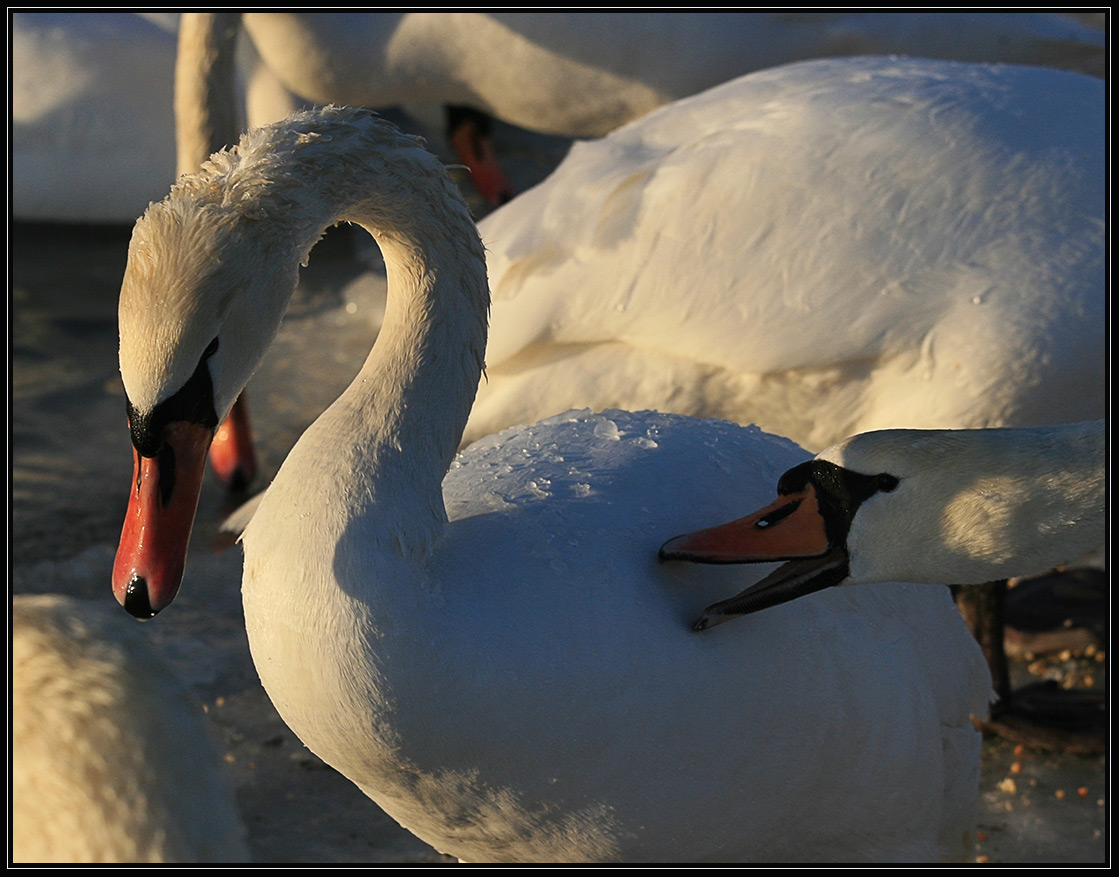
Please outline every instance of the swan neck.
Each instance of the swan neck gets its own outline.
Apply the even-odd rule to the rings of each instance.
[[[365,411],[366,434],[359,438],[377,447],[378,458],[401,449],[412,461],[411,467],[441,497],[441,482],[459,446],[484,364],[488,299],[483,253],[469,217],[463,231],[470,232],[456,239],[439,236],[413,236],[366,227],[379,243],[386,266],[388,291],[385,314],[377,339],[363,367],[339,402]],[[442,223],[445,217],[430,217]]]
[[[439,161],[402,134],[375,149],[361,149],[351,162],[337,136],[331,143],[334,160],[292,176],[300,182],[286,195],[305,207],[288,232],[298,241],[313,241],[332,223],[343,220],[359,225],[374,237],[385,259],[388,287],[385,315],[375,344],[355,380],[313,427],[309,439],[317,470],[333,481],[332,489],[347,492],[354,508],[390,497],[394,508],[415,508],[414,517],[436,525],[445,520],[441,483],[459,445],[484,365],[489,297],[484,251],[475,225],[459,191]]]
[[[175,70],[174,99],[177,175],[196,172],[211,154],[236,142],[239,130],[235,100],[235,51],[241,12],[187,12],[182,14],[179,28]]]

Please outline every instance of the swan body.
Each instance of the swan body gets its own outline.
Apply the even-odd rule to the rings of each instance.
[[[1038,574],[1063,564],[1077,561],[1104,545],[1106,502],[1106,431],[1104,421],[1049,426],[979,430],[884,430],[857,435],[821,453],[812,464],[799,466],[781,476],[778,501],[731,523],[671,540],[660,550],[663,558],[728,563],[796,558],[735,599],[705,612],[703,627],[832,585],[896,580],[964,585]]]
[[[756,70],[807,58],[842,55],[900,54],[974,61],[1077,66],[1104,59],[1104,33],[1054,14],[910,13],[906,14],[664,13],[611,14],[568,12],[310,13],[246,12],[243,25],[264,66],[290,91],[313,102],[373,106],[442,102],[468,105],[528,130],[571,137],[600,137],[657,107]]]
[[[662,105],[752,71],[807,58],[850,55],[897,54],[976,61],[1067,66],[1104,75],[1104,32],[1057,14],[891,13],[645,13],[493,12],[322,13],[248,12],[244,13],[187,13],[184,23],[214,15],[240,17],[244,27],[249,127],[274,121],[309,102],[375,106],[407,105],[412,109],[450,104],[472,108],[529,130],[568,137],[600,137]],[[490,206],[506,202],[514,192],[486,141],[452,129],[451,141]]]
[[[481,369],[488,293],[482,247],[463,200],[432,155],[366,112],[330,108],[251,133],[151,208],[135,227],[121,299],[121,362],[138,469],[113,577],[117,596],[132,614],[150,616],[173,598],[185,545],[205,452],[205,435],[242,389],[295,285],[295,268],[322,229],[341,217],[359,223],[379,240],[391,287],[382,331],[356,379],[298,441],[245,530],[244,607],[254,663],[279,714],[310,748],[353,781],[399,822],[438,849],[467,861],[922,861],[964,852],[976,805],[980,742],[967,717],[985,710],[991,686],[982,658],[944,588],[908,584],[841,590],[761,616],[754,628],[698,637],[688,631],[688,617],[727,581],[656,564],[661,535],[764,493],[778,471],[808,456],[794,445],[753,428],[663,414],[575,411],[482,440],[460,457],[456,451]]]
[[[212,863],[249,861],[243,830],[235,808],[232,789],[202,710],[187,688],[158,657],[142,631],[99,604],[55,595],[15,595],[11,602],[12,860],[17,863]]]
[[[171,96],[177,20],[162,13],[86,12],[61,13],[16,12],[11,15],[11,203],[13,216],[19,220],[130,223],[174,181],[175,161]]]
[[[577,143],[551,177],[481,221],[494,297],[486,374],[466,430],[466,441],[570,407],[656,409],[757,424],[817,452],[857,432],[890,427],[970,428],[1063,422],[1103,417],[1105,398],[1105,102],[1103,81],[1053,70],[886,58],[815,60],[759,71],[654,112],[597,142]]]

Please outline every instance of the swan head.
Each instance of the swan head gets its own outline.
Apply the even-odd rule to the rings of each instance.
[[[852,556],[848,540],[857,515],[867,502],[898,489],[899,478],[887,471],[872,473],[860,472],[819,457],[796,466],[784,473],[778,481],[778,498],[766,507],[734,521],[676,537],[661,545],[659,559],[721,564],[787,561],[769,575],[731,599],[709,606],[693,627],[700,631],[735,616],[759,611],[829,587],[852,581]]]
[[[472,317],[469,342],[478,359],[461,370],[462,383],[476,388],[485,341],[485,310],[488,300],[483,250],[465,204],[442,164],[414,139],[365,109],[326,106],[247,133],[234,148],[216,153],[197,173],[182,177],[165,200],[151,206],[134,228],[119,304],[120,362],[134,452],[134,482],[113,572],[114,596],[132,615],[148,619],[172,601],[179,587],[209,444],[274,337],[298,278],[299,268],[324,230],[339,219],[356,222],[376,237],[385,257],[388,275],[420,295],[431,295],[433,289],[455,289],[455,306]],[[409,325],[413,313],[403,304],[396,312],[401,325]]]
[[[1076,560],[1104,543],[1105,471],[1105,432],[1102,422],[1052,426],[948,430],[891,429],[858,434],[783,474],[778,485],[778,500],[765,508],[733,522],[671,539],[660,548],[661,559],[719,563],[787,561],[768,576],[730,600],[709,607],[696,626],[699,630],[738,615],[754,612],[836,584],[898,581],[966,585],[1035,573]]]
[[[258,234],[259,218],[243,205],[216,199],[217,185],[206,178],[185,178],[165,201],[152,205],[134,226],[118,308],[121,374],[131,409],[147,415],[185,386],[200,368],[205,370],[212,384],[214,416],[223,419],[273,338],[296,280],[301,251],[293,258],[269,223],[269,234]]]
[[[282,223],[268,223],[269,234],[259,234],[260,215],[248,203],[227,197],[227,186],[218,184],[211,172],[182,180],[165,201],[151,206],[135,225],[119,302],[120,364],[134,453],[134,487],[113,574],[114,595],[131,614],[147,619],[169,603],[178,590],[208,450],[218,425],[228,412],[271,342],[296,283],[299,262],[310,244],[295,249]]]

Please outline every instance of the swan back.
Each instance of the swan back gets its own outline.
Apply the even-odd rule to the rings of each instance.
[[[466,433],[467,442],[505,426],[571,407],[655,408],[759,424],[817,451],[858,432],[887,427],[954,428],[1063,422],[1101,416],[1104,396],[1104,83],[1090,77],[1050,70],[891,58],[854,58],[802,62],[752,74],[653,112],[598,142],[577,144],[550,178],[481,221],[494,297],[487,375]]]
[[[14,862],[128,863],[248,861],[244,832],[235,809],[231,785],[199,705],[186,687],[156,654],[143,632],[133,623],[97,604],[53,595],[19,596],[12,601],[12,852]]]

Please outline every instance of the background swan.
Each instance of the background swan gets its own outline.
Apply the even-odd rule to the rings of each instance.
[[[59,12],[16,12],[11,16],[12,208],[15,218],[29,220],[130,223],[151,200],[160,198],[176,176],[171,102],[178,13]],[[1104,26],[1086,26],[1063,15],[1026,13],[949,16],[937,13],[917,15],[939,29],[911,32],[914,43],[949,53],[978,44],[976,60],[1038,63],[1104,74]],[[780,53],[798,47],[800,32],[823,44],[813,51],[923,53],[931,50],[894,42],[881,32],[906,16],[867,14],[765,15],[761,36],[752,41],[748,24],[752,14],[739,14],[738,33],[715,33],[738,38],[737,61],[752,64],[727,71],[723,79],[769,64],[805,57]],[[366,13],[371,19],[404,20],[392,49],[400,67],[418,71],[418,82],[432,75],[423,65],[431,56],[440,66],[463,38],[488,62],[512,56],[505,42],[499,51],[471,35],[471,28],[504,35],[531,50],[533,34],[522,35],[500,14],[486,18],[482,14]],[[294,101],[290,91],[270,81],[266,69],[250,77],[253,104],[279,118]],[[661,15],[645,12],[640,17],[611,13],[608,20],[652,22]],[[701,34],[699,58],[706,58],[713,34]],[[643,46],[659,52],[664,40],[649,40]],[[711,79],[694,85],[693,92],[723,80]],[[674,13],[672,27],[679,31],[682,14]],[[1017,53],[1022,46],[1034,56],[1032,60]],[[631,55],[613,50],[612,54],[618,61]],[[584,14],[565,14],[576,23]],[[549,57],[546,44],[536,54]],[[659,63],[669,70],[663,53]],[[587,43],[585,32],[576,42]]]
[[[235,807],[231,785],[198,702],[148,642],[144,632],[101,603],[53,595],[15,595],[11,603],[12,860],[17,863],[229,863],[249,861],[243,830]]]
[[[617,14],[556,12],[324,13],[250,12],[246,13],[185,13],[184,27],[211,27],[209,19],[229,19],[223,26],[234,31],[239,16],[244,32],[248,128],[274,121],[311,102],[382,107],[401,104],[414,108],[448,103],[473,108],[528,130],[567,137],[600,137],[655,108],[752,71],[807,58],[852,55],[893,54],[975,61],[1069,66],[1102,74],[1104,36],[1088,25],[1051,13],[810,13],[663,13]],[[451,133],[458,153],[491,205],[507,199],[514,190],[492,161],[473,158],[474,148],[460,148],[458,133]],[[180,41],[180,64],[198,66],[199,54]],[[180,136],[192,137],[193,118],[180,116]],[[227,143],[211,143],[200,159]]]
[[[487,292],[482,248],[461,197],[436,160],[388,126],[357,110],[328,110],[253,133],[180,186],[136,224],[121,300],[121,366],[137,450],[137,477],[113,577],[117,596],[134,615],[159,611],[175,594],[186,538],[209,434],[263,353],[293,287],[298,264],[326,225],[347,217],[377,236],[392,288],[383,328],[359,376],[296,445],[244,534],[246,622],[256,667],[279,712],[304,741],[418,836],[467,861],[920,860],[963,852],[975,802],[979,741],[967,716],[984,708],[990,684],[979,652],[943,589],[904,585],[833,592],[823,603],[783,606],[745,635],[694,637],[685,618],[711,591],[702,577],[670,576],[654,562],[659,534],[768,488],[774,473],[806,455],[787,441],[730,424],[659,415],[575,413],[486,440],[453,460],[483,362]],[[717,476],[735,487],[720,497],[698,487]]]
[[[170,103],[178,16],[164,13],[88,12],[59,13],[17,12],[10,14],[11,64],[11,211],[17,220],[69,222],[130,222],[174,180],[175,164],[173,111]]]
[[[854,433],[888,427],[954,428],[1051,423],[1102,417],[1105,395],[1105,122],[1103,81],[1053,70],[917,60],[861,58],[811,61],[761,71],[659,110],[597,142],[579,143],[549,179],[481,221],[494,297],[486,373],[465,436],[467,442],[504,427],[574,406],[647,408],[754,423],[818,451]]]
[[[883,15],[847,12],[803,15],[784,13],[667,13],[611,14],[570,12],[344,13],[248,13],[243,14],[244,27],[266,68],[291,91],[314,102],[377,106],[435,101],[468,104],[522,128],[566,136],[599,137],[661,105],[759,69],[812,57],[860,54],[900,54],[974,61],[1080,65],[1103,55],[1103,35],[1070,19],[1051,14],[914,13]]]

